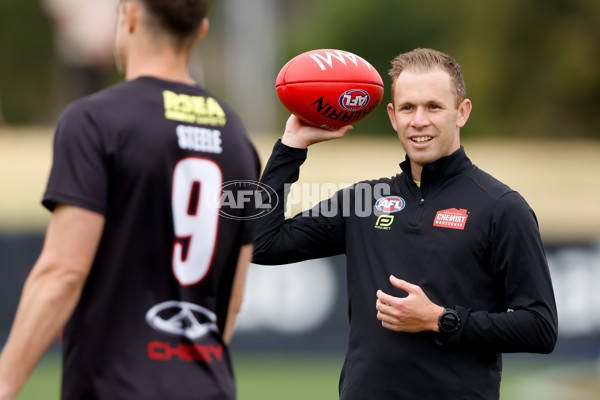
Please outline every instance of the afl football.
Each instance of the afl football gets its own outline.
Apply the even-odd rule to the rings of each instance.
[[[295,57],[286,63],[280,71],[276,80],[276,91],[281,102],[289,111],[308,124],[329,130],[335,130],[345,125],[352,124],[364,119],[372,113],[381,103],[384,91],[382,78],[373,66],[369,62],[357,55],[346,51],[330,49],[320,49],[303,53]]]

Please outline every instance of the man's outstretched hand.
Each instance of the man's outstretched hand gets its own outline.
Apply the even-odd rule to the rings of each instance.
[[[286,124],[285,131],[282,138],[282,143],[290,147],[299,148],[307,148],[309,145],[321,142],[344,137],[346,133],[352,129],[352,125],[346,125],[335,131],[331,131],[309,125],[300,120],[299,118],[292,114],[288,119]]]
[[[377,319],[382,322],[382,326],[388,329],[399,332],[408,332],[412,333],[424,331],[439,331],[437,323],[440,315],[444,310],[444,308],[431,302],[422,289],[418,286],[397,278],[392,275],[390,278],[392,285],[408,293],[408,297],[395,297],[385,293],[381,290],[377,290],[377,300],[376,304],[377,314]]]

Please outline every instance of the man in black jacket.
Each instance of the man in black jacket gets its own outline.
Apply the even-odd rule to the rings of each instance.
[[[459,132],[468,120],[471,108],[459,65],[448,55],[429,49],[417,49],[398,56],[392,63],[392,102],[386,109],[406,154],[406,160],[400,164],[402,172],[393,177],[357,183],[292,219],[284,220],[284,205],[279,202],[274,212],[258,220],[254,262],[260,264],[280,264],[346,253],[350,332],[346,358],[340,380],[340,399],[498,399],[502,366],[501,352],[551,353],[557,340],[557,316],[553,289],[535,214],[519,194],[472,164],[460,143]],[[329,132],[305,125],[291,115],[282,139],[276,144],[261,181],[283,196],[286,185],[296,182],[309,145],[325,140],[343,137],[351,127]]]

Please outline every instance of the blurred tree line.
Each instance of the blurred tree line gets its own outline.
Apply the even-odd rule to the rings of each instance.
[[[386,103],[390,97],[388,70],[392,59],[398,54],[419,47],[430,47],[449,53],[461,64],[467,87],[467,95],[475,104],[470,120],[461,133],[466,136],[555,137],[600,137],[600,6],[600,1],[580,0],[458,0],[430,0],[426,2],[395,0],[350,1],[346,0],[313,0],[292,6],[299,15],[290,26],[286,58],[313,48],[339,48],[353,52],[368,60],[378,69],[386,85]],[[375,132],[390,131],[384,107],[380,107],[375,118],[371,117],[362,122]]]
[[[600,32],[600,2],[587,0],[473,0],[416,2],[403,0],[303,0],[274,0],[280,9],[283,46],[280,52],[281,66],[290,58],[302,52],[318,48],[335,48],[353,52],[367,59],[378,69],[386,85],[385,103],[389,101],[389,79],[387,75],[390,60],[400,53],[418,47],[431,47],[449,53],[461,64],[467,85],[467,95],[475,103],[471,119],[463,131],[464,136],[491,137],[495,136],[524,137],[600,137]],[[1,0],[0,5],[0,111],[8,122],[14,124],[53,123],[67,100],[61,94],[61,64],[53,50],[52,25],[37,1]],[[390,133],[384,103],[372,117],[360,123],[361,131]],[[213,0],[213,8],[219,8],[223,0]],[[286,111],[281,107],[281,119],[285,118]]]
[[[74,75],[67,62],[60,58],[56,52],[55,33],[55,26],[43,6],[43,0],[24,1],[16,0],[0,0],[0,127],[3,121],[8,124],[54,124],[60,113],[69,102],[85,93],[76,89],[81,77]],[[120,80],[114,68],[108,70],[101,84],[103,88]]]
[[[0,4],[0,118],[4,117],[9,122],[19,123],[38,122],[42,121],[47,115],[50,99],[45,96],[50,92],[52,63],[54,58],[51,34],[51,22],[45,18],[38,3],[26,1],[2,0]]]

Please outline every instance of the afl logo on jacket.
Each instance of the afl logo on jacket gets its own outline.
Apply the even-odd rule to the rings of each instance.
[[[378,210],[384,212],[389,213],[393,213],[398,212],[404,209],[406,203],[404,199],[398,196],[387,196],[378,199],[375,205]]]

